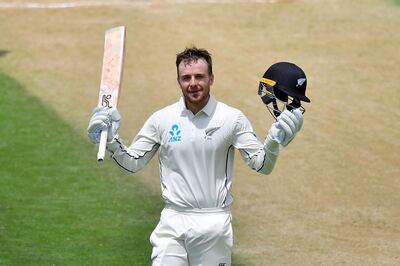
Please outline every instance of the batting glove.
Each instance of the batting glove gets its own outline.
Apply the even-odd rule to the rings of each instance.
[[[100,107],[96,107],[93,111],[87,130],[89,139],[94,143],[99,143],[100,139],[101,131],[108,128],[107,142],[110,142],[115,136],[120,126],[120,121],[121,117],[117,109],[115,108]]]
[[[281,129],[284,133],[284,135],[283,140],[279,143],[283,146],[287,146],[293,139],[297,133],[301,128],[303,123],[303,116],[300,110],[296,108],[293,112],[286,110],[280,114],[278,118],[276,123],[278,123],[277,127]]]
[[[269,130],[267,138],[276,142],[286,147],[293,139],[298,131],[301,129],[303,122],[303,116],[300,110],[296,109],[292,112],[286,110],[277,118],[277,122],[273,123],[270,130]]]
[[[267,138],[268,139],[272,140],[280,144],[282,143],[285,137],[285,133],[282,129],[279,124],[279,122],[274,122],[271,127],[268,133]]]

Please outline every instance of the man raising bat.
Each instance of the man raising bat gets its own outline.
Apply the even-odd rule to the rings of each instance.
[[[111,157],[117,165],[129,172],[134,173],[142,169],[159,150],[161,191],[165,204],[159,223],[152,233],[150,239],[153,249],[151,257],[152,265],[197,266],[203,265],[230,266],[233,241],[231,206],[233,199],[231,191],[234,154],[234,149],[238,149],[242,158],[250,168],[262,174],[269,174],[273,169],[279,153],[279,145],[287,146],[301,128],[303,121],[300,100],[305,100],[305,83],[303,74],[297,71],[297,66],[284,64],[273,68],[273,73],[267,71],[261,82],[259,92],[262,98],[266,96],[276,100],[278,94],[294,97],[295,103],[286,102],[286,108],[276,111],[276,118],[263,143],[258,140],[249,121],[241,111],[216,100],[210,93],[214,80],[211,56],[207,50],[191,47],[178,54],[176,58],[177,80],[183,96],[175,103],[153,113],[136,136],[130,146],[126,146],[117,133],[120,117],[116,109],[96,109],[89,123],[88,131],[90,139],[95,143],[104,125],[111,126],[107,147]],[[267,105],[275,102],[264,100]]]

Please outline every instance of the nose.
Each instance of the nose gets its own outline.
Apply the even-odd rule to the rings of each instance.
[[[196,81],[194,76],[192,76],[190,80],[189,85],[190,86],[192,87],[196,85]]]

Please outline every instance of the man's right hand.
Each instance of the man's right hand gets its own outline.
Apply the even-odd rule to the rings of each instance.
[[[101,131],[108,128],[107,142],[111,141],[117,133],[120,126],[120,122],[121,116],[116,108],[98,107],[93,109],[92,115],[87,129],[89,139],[94,143],[99,143],[100,139]]]

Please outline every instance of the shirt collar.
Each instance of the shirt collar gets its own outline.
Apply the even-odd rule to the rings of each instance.
[[[216,107],[217,103],[216,99],[212,96],[210,94],[210,97],[208,103],[206,105],[200,112],[204,112],[207,116],[210,116],[214,111]]]
[[[204,106],[202,110],[199,111],[199,113],[202,112],[209,116],[213,113],[217,105],[217,101],[211,94],[210,97],[206,105],[207,106]],[[191,111],[187,109],[183,97],[181,97],[178,103],[181,108],[182,108],[182,112],[186,111],[190,112]]]

